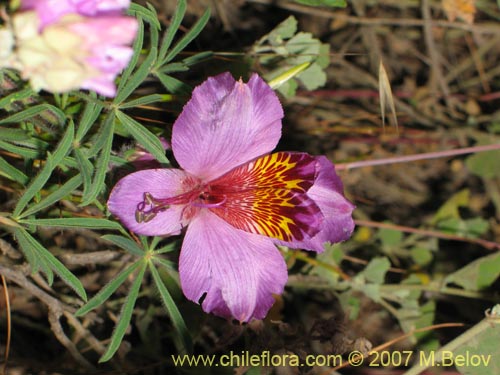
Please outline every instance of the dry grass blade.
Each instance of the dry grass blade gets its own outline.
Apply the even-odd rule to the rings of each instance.
[[[7,333],[5,351],[4,359],[4,363],[2,369],[2,375],[6,375],[7,366],[9,357],[11,337],[11,317],[10,300],[6,280],[2,274],[1,277],[3,286],[5,303],[6,311]]]
[[[394,100],[390,83],[388,76],[382,61],[380,61],[379,68],[379,87],[380,107],[383,127],[385,128],[385,109],[388,108],[390,109],[393,123],[398,130],[398,125],[395,107]]]

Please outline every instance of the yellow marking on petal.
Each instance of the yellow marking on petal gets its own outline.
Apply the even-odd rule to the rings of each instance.
[[[253,233],[259,234],[285,241],[299,240],[313,235],[317,232],[322,215],[314,201],[307,196],[306,191],[314,184],[316,160],[308,154],[280,152],[261,157],[231,171],[209,184],[213,195],[224,195],[227,199],[223,205],[212,210],[216,214],[237,228]]]

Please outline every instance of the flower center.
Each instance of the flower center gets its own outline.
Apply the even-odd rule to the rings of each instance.
[[[208,185],[202,185],[188,192],[169,198],[155,198],[150,192],[145,192],[143,196],[143,201],[137,204],[137,207],[135,213],[135,218],[138,223],[146,223],[152,220],[160,212],[167,210],[172,205],[189,205],[200,208],[214,208],[221,207],[225,203],[227,199],[226,195],[215,192]]]

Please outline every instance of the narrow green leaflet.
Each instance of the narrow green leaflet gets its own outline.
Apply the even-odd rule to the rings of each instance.
[[[171,95],[151,94],[152,95],[147,95],[143,97],[138,98],[122,104],[120,105],[120,109],[132,108],[137,106],[149,104],[157,102],[165,101],[169,101],[173,98],[172,97]]]
[[[110,220],[99,218],[80,218],[65,218],[43,219],[27,219],[19,220],[19,223],[30,225],[41,226],[57,227],[64,228],[84,228],[104,230],[122,230],[121,225],[116,222]]]
[[[168,290],[164,284],[157,269],[156,268],[153,263],[149,262],[149,268],[154,280],[156,286],[160,294],[163,304],[169,315],[171,319],[173,325],[179,336],[181,340],[181,346],[185,352],[192,352],[192,343],[191,338],[188,331],[185,323],[177,307]]]
[[[104,142],[103,147],[98,157],[94,177],[91,186],[82,198],[81,206],[87,205],[93,202],[104,188],[105,177],[108,169],[112,146],[113,139],[114,121],[114,111],[109,114],[109,115],[104,124],[104,130],[101,136]]]
[[[191,88],[187,85],[181,81],[168,75],[161,73],[156,73],[156,74],[158,78],[165,88],[168,91],[174,94],[189,95],[190,91],[191,93]]]
[[[342,8],[347,6],[347,4],[345,0],[294,0],[295,2],[306,5],[313,6],[319,6],[338,7],[342,7]]]
[[[28,239],[28,234],[25,229],[21,228],[15,228],[14,233],[15,237],[22,251],[31,267],[31,272],[36,273],[41,268],[48,278],[52,272],[44,262],[40,258],[35,252]],[[53,280],[53,274],[49,277]]]
[[[137,141],[137,142],[155,157],[159,161],[162,163],[169,164],[169,162],[165,155],[165,151],[158,137],[152,133],[142,125],[124,113],[116,110],[116,116],[117,118]]]
[[[134,255],[142,257],[145,255],[143,249],[137,245],[137,243],[125,237],[117,235],[103,235],[102,238],[111,242]]]
[[[153,256],[153,261],[158,264],[165,268],[169,271],[175,270],[174,263],[170,261],[160,257],[155,256],[154,258]],[[155,253],[155,255],[158,254],[160,253]]]
[[[142,260],[139,260],[123,270],[84,305],[76,311],[75,316],[82,316],[86,314],[99,306],[105,302],[127,279],[141,264],[143,264]]]
[[[0,156],[0,175],[2,175],[14,181],[18,182],[23,185],[25,185],[29,180],[29,179],[24,173],[20,171],[9,163],[4,159]]]
[[[77,293],[79,297],[86,301],[87,299],[86,293],[81,283],[63,264],[24,229],[17,229],[16,233],[19,244],[24,249],[30,248],[30,251],[33,251],[34,256],[42,260],[43,261],[39,263],[47,274],[44,264],[48,266],[52,270],[69,286]],[[52,272],[48,273],[49,284],[52,284],[52,278],[53,280]]]
[[[123,87],[117,94],[113,102],[113,103],[117,105],[121,103],[130,96],[133,91],[144,81],[150,72],[157,57],[157,47],[153,44],[148,55],[137,70],[132,74]],[[151,37],[153,40],[153,32]]]
[[[36,105],[28,108],[22,111],[8,117],[2,120],[0,120],[0,124],[11,123],[18,123],[29,119],[46,111],[52,112],[57,118],[61,124],[64,123],[65,118],[65,114],[58,108],[54,106],[47,104]]]
[[[52,193],[43,199],[39,202],[31,206],[19,215],[19,219],[33,214],[39,211],[48,207],[62,199],[68,195],[80,186],[82,182],[82,178],[80,174],[73,177],[63,185],[59,187]]]
[[[101,113],[104,107],[102,104],[88,101],[86,105],[83,113],[78,125],[78,127],[75,138],[76,142],[80,143],[83,138],[87,133],[92,126],[94,124]]]
[[[0,108],[5,108],[12,103],[16,101],[21,101],[25,99],[30,98],[32,97],[34,93],[33,92],[30,88],[15,92],[4,97],[0,99]]]
[[[162,27],[161,26],[155,8],[148,4],[148,9],[142,6],[135,3],[131,3],[127,12],[131,15],[139,17],[145,20],[152,25],[158,30]]]
[[[45,165],[41,171],[28,187],[21,198],[19,200],[12,215],[15,219],[39,190],[41,190],[51,175],[52,172],[63,159],[69,151],[74,137],[74,127],[71,121],[64,136],[53,155],[48,154]]]
[[[181,23],[184,17],[187,5],[186,0],[178,0],[176,9],[169,26],[167,30],[164,35],[160,49],[158,59],[161,63],[157,65],[161,66],[162,65],[168,50]]]
[[[83,180],[84,191],[83,195],[86,196],[91,186],[91,180],[94,170],[93,164],[91,163],[80,148],[75,148],[73,153],[78,164],[78,168],[80,172],[81,176]]]
[[[136,38],[132,47],[134,52],[134,53],[127,67],[121,75],[117,90],[117,93],[121,92],[121,91],[138,63],[144,41],[144,24],[143,19],[139,17],[138,20],[138,29],[137,33]],[[136,5],[132,3],[131,6]]]
[[[38,150],[36,150],[29,148],[14,145],[4,141],[0,140],[0,149],[17,154],[21,156],[25,159],[35,159],[40,158],[42,153]]]
[[[141,262],[141,267],[132,285],[123,307],[116,326],[111,338],[111,341],[106,351],[99,360],[101,363],[109,360],[115,353],[118,349],[121,342],[124,336],[131,319],[134,308],[139,292],[146,268],[147,264],[146,262]]]
[[[1,139],[5,141],[21,141],[29,139],[29,136],[25,130],[13,128],[13,129],[5,127],[0,127],[0,139]]]
[[[193,26],[176,44],[169,52],[161,62],[159,65],[161,66],[170,61],[190,43],[196,38],[203,29],[207,23],[210,17],[210,8],[208,8],[199,20]]]

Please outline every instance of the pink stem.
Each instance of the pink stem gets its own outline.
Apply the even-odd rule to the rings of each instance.
[[[477,146],[452,150],[447,150],[443,151],[426,153],[395,157],[372,160],[368,160],[356,162],[336,164],[336,170],[347,170],[357,168],[390,164],[408,162],[438,158],[444,157],[448,157],[466,154],[489,151],[500,149],[500,144],[491,144],[489,145]]]

